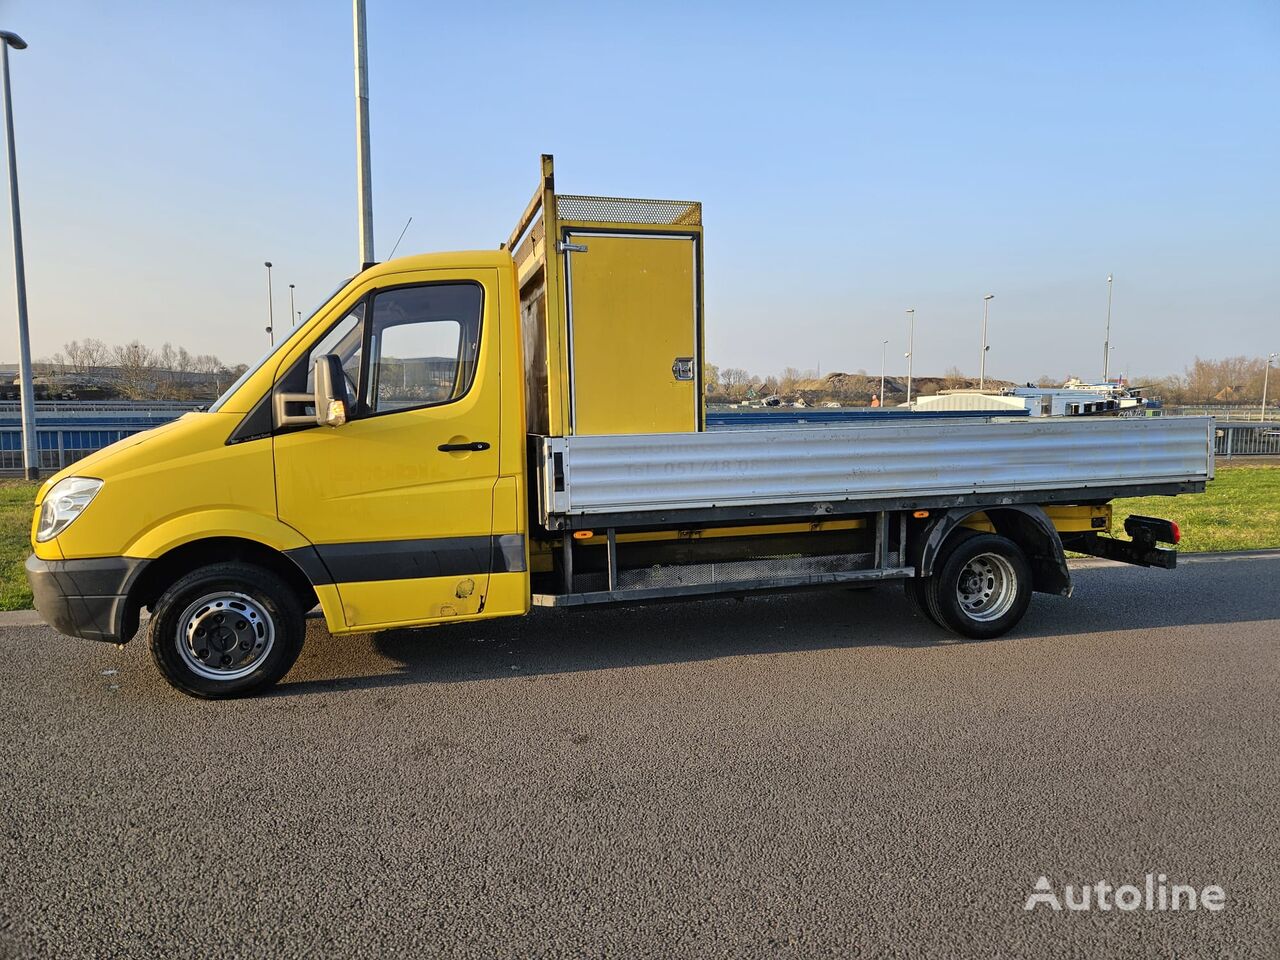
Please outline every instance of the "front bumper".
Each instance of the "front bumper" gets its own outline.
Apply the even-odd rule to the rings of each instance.
[[[150,561],[143,559],[120,557],[48,561],[31,554],[27,559],[25,567],[37,611],[57,631],[70,636],[119,643],[127,642],[136,632],[138,624],[138,607],[129,597],[130,589]]]

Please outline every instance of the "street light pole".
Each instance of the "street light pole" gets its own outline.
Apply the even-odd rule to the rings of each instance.
[[[18,34],[0,30],[0,55],[2,80],[14,254],[14,266],[20,353],[20,395],[22,415],[23,456],[25,476],[29,480],[39,479],[39,468],[35,424],[34,389],[32,372],[20,208],[16,164],[16,151],[11,96],[9,64],[9,47],[20,51],[28,46]]]
[[[1113,275],[1109,273],[1107,277],[1107,288],[1108,292],[1107,305],[1106,333],[1104,343],[1104,366],[1103,377],[1104,383],[1109,381],[1109,363],[1111,350],[1110,341],[1111,311],[1112,313],[1112,295]]]
[[[881,407],[885,407],[885,374],[887,345],[890,341],[886,339],[882,341],[882,358],[880,382],[880,391],[879,398]]]
[[[274,347],[273,299],[272,288],[272,273],[271,275],[272,264],[269,260],[264,263],[267,271],[268,289],[268,300],[269,318],[266,332],[269,334],[271,346]]]
[[[915,308],[910,308],[906,310],[909,318],[909,335],[908,350],[905,356],[908,361],[908,375],[907,380],[906,403],[910,408],[912,392],[914,341],[914,328]]]
[[[291,324],[293,323],[296,313],[294,302],[294,293],[295,285],[292,283],[289,284],[290,319]]]
[[[988,294],[983,297],[984,307],[982,333],[982,349],[980,361],[980,383],[979,388],[981,393],[985,388],[985,367],[986,357],[989,347],[987,342],[988,326],[988,318],[989,304],[995,295]]]
[[[1260,422],[1265,420],[1266,404],[1268,388],[1269,374],[1271,367],[1272,361],[1277,357],[1278,353],[1270,353],[1267,358],[1264,373],[1264,383],[1262,397],[1262,404],[1259,418]]]
[[[374,262],[374,250],[370,150],[368,72],[365,6],[365,0],[353,0],[353,9],[355,49],[355,82],[356,104],[359,247],[361,269]]]

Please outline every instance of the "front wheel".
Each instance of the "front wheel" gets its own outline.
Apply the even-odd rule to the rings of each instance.
[[[977,639],[989,639],[1003,635],[1019,623],[1031,602],[1032,584],[1030,566],[1021,548],[1011,540],[994,534],[976,534],[958,541],[943,557],[933,576],[924,581],[921,586],[931,617],[941,625],[962,636]]]
[[[304,613],[294,592],[272,571],[246,563],[226,562],[200,568],[179,579],[162,594],[153,609],[148,634],[149,648],[159,669],[173,687],[195,697],[217,699],[241,696],[273,685],[291,668],[301,650],[305,629]]]

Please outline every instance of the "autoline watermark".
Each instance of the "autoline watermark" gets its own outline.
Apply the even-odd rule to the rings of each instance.
[[[1170,882],[1165,874],[1146,874],[1142,885],[1126,884],[1114,885],[1105,880],[1084,884],[1068,883],[1059,891],[1047,876],[1040,876],[1026,900],[1023,910],[1030,911],[1042,906],[1057,911],[1116,910],[1130,912],[1141,910],[1151,912],[1197,910],[1221,911],[1226,906],[1226,893],[1220,885],[1209,885],[1201,888],[1185,883]]]

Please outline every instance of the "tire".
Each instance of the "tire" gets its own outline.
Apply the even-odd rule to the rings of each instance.
[[[913,607],[930,620],[943,629],[950,629],[946,623],[940,619],[931,607],[929,600],[929,585],[931,578],[922,576],[918,574],[903,581],[904,590]],[[963,527],[959,527],[949,534],[946,549],[951,550],[967,539],[979,535],[978,531]]]
[[[299,656],[305,633],[304,613],[294,592],[276,574],[264,568],[241,562],[225,562],[202,567],[184,576],[165,590],[153,607],[147,641],[153,658],[167,682],[183,693],[208,700],[245,696],[275,684],[286,674]]]
[[[961,636],[976,639],[991,639],[1005,634],[1021,621],[1030,603],[1032,586],[1030,566],[1021,548],[1011,540],[994,534],[982,533],[966,537],[948,546],[932,576],[923,582],[922,590],[930,616],[942,626]]]
[[[914,609],[932,621],[933,615],[929,608],[926,593],[927,595],[928,579],[914,576],[903,580],[904,591]]]

